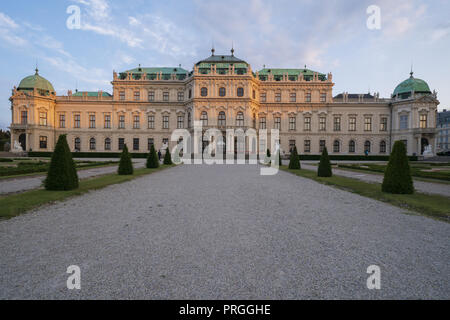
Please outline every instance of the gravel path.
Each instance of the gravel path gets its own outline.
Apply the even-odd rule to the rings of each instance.
[[[448,184],[436,183],[414,180],[414,186],[417,191],[424,193],[443,195],[443,196],[450,197],[450,185]],[[384,177],[381,175],[367,173],[362,171],[360,172],[338,169],[333,168],[333,174],[358,179],[363,181],[370,182],[382,183]],[[302,163],[302,168],[317,171],[317,166],[310,165]]]
[[[41,175],[39,176],[24,176],[15,178],[0,180],[0,195],[3,195],[13,193],[18,193],[34,189],[40,188],[46,175]],[[86,169],[78,170],[78,175],[80,179],[84,179],[88,178],[107,174],[112,173],[117,171],[117,165],[112,166]],[[135,161],[134,164],[135,168],[144,167],[144,161]]]
[[[5,221],[0,222],[0,298],[101,299],[270,299],[339,298],[450,299],[450,224],[416,215],[406,215],[402,209],[327,186],[284,172],[271,176],[260,176],[258,167],[249,165],[207,166],[184,165],[139,178],[127,183],[112,186]],[[367,267],[373,264],[381,267],[381,290],[367,290]],[[70,264],[81,267],[81,290],[68,290],[66,269]]]

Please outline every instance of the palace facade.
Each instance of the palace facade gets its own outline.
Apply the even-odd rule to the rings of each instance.
[[[10,127],[12,146],[20,144],[24,151],[52,151],[59,135],[66,134],[70,148],[74,151],[87,152],[119,152],[126,143],[131,152],[140,153],[148,152],[151,143],[158,149],[168,142],[171,147],[176,143],[170,141],[172,131],[180,127],[192,131],[193,121],[201,121],[204,129],[217,128],[221,130],[241,128],[268,129],[279,129],[281,149],[287,154],[295,144],[300,154],[319,154],[326,145],[330,154],[349,155],[361,155],[367,152],[372,155],[388,155],[395,140],[405,141],[409,155],[421,155],[428,144],[435,151],[436,118],[438,101],[436,92],[431,92],[426,82],[411,76],[397,86],[390,98],[380,98],[378,94],[350,94],[346,92],[333,96],[333,79],[331,73],[325,74],[307,69],[265,69],[253,71],[249,63],[234,56],[234,50],[228,55],[216,55],[213,48],[211,56],[195,64],[193,70],[189,71],[179,67],[137,68],[119,73],[113,72],[112,93],[100,92],[67,91],[67,95],[58,96],[50,82],[36,73],[24,79],[12,91],[11,102],[12,122]]]

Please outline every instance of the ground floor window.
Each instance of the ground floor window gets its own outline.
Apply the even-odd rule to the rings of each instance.
[[[133,141],[133,149],[134,151],[138,151],[139,149],[139,138],[134,138]]]
[[[320,140],[319,143],[319,152],[322,153],[326,145],[326,141],[324,140]]]
[[[371,151],[371,145],[370,141],[366,141],[364,145],[364,152],[366,153],[370,153]]]
[[[111,150],[111,140],[110,138],[106,138],[105,141],[105,150]]]
[[[40,136],[39,140],[40,144],[40,148],[43,149],[47,149],[47,137],[45,136]]]
[[[75,138],[74,143],[74,147],[75,151],[80,151],[81,149],[81,139],[79,138]]]
[[[89,146],[90,144],[90,150],[95,150],[96,148],[96,142],[95,138],[91,138],[90,141]]]
[[[356,148],[356,145],[354,140],[350,140],[349,145],[349,153],[354,153]]]
[[[311,151],[311,141],[309,140],[305,140],[304,143],[304,152],[306,153],[310,153]]]
[[[380,153],[386,153],[386,143],[384,140],[380,142]]]
[[[296,141],[294,140],[289,140],[289,148],[290,152],[292,152],[296,146]]]
[[[118,141],[118,148],[119,150],[123,150],[124,148],[125,142],[124,138],[119,138]]]
[[[335,153],[339,153],[340,151],[340,142],[337,140],[335,140],[333,144],[333,152]]]
[[[151,150],[151,146],[154,145],[154,139],[152,138],[148,138],[148,150],[150,151]]]

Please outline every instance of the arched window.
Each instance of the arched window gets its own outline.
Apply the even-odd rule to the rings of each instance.
[[[206,111],[203,111],[201,114],[200,121],[201,119],[202,125],[203,126],[207,126],[208,124],[208,115]]]
[[[337,140],[335,140],[333,144],[333,152],[335,153],[339,153],[340,151],[340,142]]]
[[[244,116],[243,112],[238,112],[237,115],[236,122],[236,126],[242,126],[240,127],[244,126]]]
[[[226,126],[226,115],[224,111],[220,111],[222,112],[219,112],[218,119],[218,125],[221,126]]]
[[[240,88],[237,88],[237,96],[239,97],[243,97],[244,95],[244,89],[242,87],[238,87]]]
[[[206,97],[208,94],[208,89],[206,87],[202,87],[201,90],[201,95],[202,97]]]
[[[386,153],[386,143],[383,139],[380,143],[380,153]]]
[[[80,151],[81,149],[81,139],[77,137],[76,139],[75,137],[74,143],[74,147],[76,151]]]
[[[224,97],[226,94],[226,89],[224,87],[220,87],[222,88],[219,88],[219,95],[220,97]]]
[[[95,138],[91,138],[89,142],[90,148],[90,150],[95,150],[96,148],[96,142]]]
[[[365,154],[366,152],[370,153],[371,151],[371,145],[370,141],[365,141],[364,146],[364,150]]]
[[[354,140],[350,140],[349,143],[349,153],[354,153],[356,148],[355,142]]]
[[[104,149],[107,150],[111,150],[111,140],[110,138],[106,138],[105,140],[105,144]]]

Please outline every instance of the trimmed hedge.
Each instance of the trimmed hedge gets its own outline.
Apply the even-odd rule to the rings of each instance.
[[[393,148],[387,168],[386,168],[382,185],[382,191],[387,193],[398,194],[413,194],[414,190],[409,163],[406,154],[406,148],[404,143],[400,141],[396,141]]]
[[[327,149],[325,146],[324,148],[321,156],[317,174],[318,174],[318,177],[330,177],[332,176],[332,172],[330,160],[328,154]]]
[[[292,152],[291,152],[289,165],[289,169],[297,170],[301,169],[299,158],[296,147],[295,146]]]
[[[128,149],[126,145],[125,144],[122,152],[118,169],[118,174],[121,175],[132,175],[134,171],[133,166],[131,159],[131,157],[128,151]]]
[[[163,160],[164,165],[172,165],[173,163],[171,158],[171,154],[169,148],[167,148],[166,151],[164,158],[164,162]]]
[[[66,139],[66,135],[60,135],[57,142],[54,152],[52,156],[47,176],[44,182],[45,189],[47,190],[64,191],[77,189],[79,185],[78,177],[75,165]]]
[[[158,168],[160,163],[159,164],[159,159],[153,144],[151,145],[151,149],[147,159],[146,166],[148,168]]]

